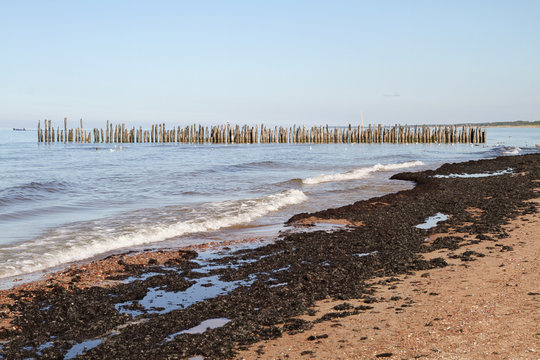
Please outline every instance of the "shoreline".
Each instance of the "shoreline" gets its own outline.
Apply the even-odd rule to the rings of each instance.
[[[240,246],[259,242],[263,243],[261,239],[255,238],[246,238],[246,239],[217,242],[211,242],[180,247],[173,249],[162,249],[143,251],[128,251],[99,258],[92,261],[83,261],[72,264],[58,271],[49,271],[41,275],[37,280],[25,282],[19,284],[15,283],[11,288],[0,290],[0,305],[13,304],[10,298],[24,293],[27,298],[33,298],[27,294],[39,291],[47,292],[57,286],[68,290],[79,289],[87,289],[94,286],[111,287],[119,284],[119,279],[130,275],[129,267],[164,266],[169,262],[173,262],[179,259],[193,259],[197,252],[216,251],[231,246]],[[15,329],[10,323],[13,315],[5,306],[0,311],[0,329]]]
[[[138,354],[156,358],[167,356],[186,358],[199,355],[208,358],[231,358],[252,344],[296,333],[305,333],[319,325],[330,326],[335,317],[360,316],[368,314],[369,309],[359,305],[334,316],[335,311],[313,318],[316,305],[328,298],[342,302],[376,302],[377,286],[373,280],[448,269],[450,263],[441,256],[425,259],[424,254],[429,250],[491,244],[507,238],[506,222],[519,216],[531,216],[537,219],[537,205],[528,201],[537,198],[540,154],[534,154],[443,165],[436,170],[397,174],[392,178],[417,182],[415,188],[316,213],[295,215],[288,224],[312,217],[322,222],[338,219],[350,225],[331,232],[319,231],[287,234],[276,242],[252,249],[238,250],[222,248],[218,257],[206,260],[194,251],[176,250],[160,259],[155,259],[155,254],[141,256],[140,261],[131,263],[115,256],[108,259],[123,273],[103,276],[121,282],[98,288],[91,280],[87,286],[79,286],[87,268],[70,269],[63,286],[47,282],[41,287],[4,295],[2,308],[14,316],[10,324],[14,327],[0,330],[3,345],[0,354],[9,358],[15,354],[39,358],[61,357],[76,346],[91,340],[95,341],[95,347],[80,351],[83,357],[129,359]],[[172,335],[194,327],[207,319],[227,318],[228,323],[200,334]],[[183,305],[180,298],[191,289],[197,288],[204,278],[211,282],[200,284],[200,291],[216,290],[217,295]],[[512,173],[478,178],[434,178],[435,174],[446,176],[452,174],[496,172],[512,168]],[[439,212],[449,216],[427,231],[414,227]],[[172,304],[160,303],[162,295]],[[130,282],[123,282],[127,276],[136,278]],[[159,296],[148,299],[155,292],[158,288]],[[228,287],[226,292],[217,291],[222,286]]]

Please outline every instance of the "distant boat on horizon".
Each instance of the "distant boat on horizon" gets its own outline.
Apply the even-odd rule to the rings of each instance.
[[[26,128],[13,128],[13,131],[27,131]]]

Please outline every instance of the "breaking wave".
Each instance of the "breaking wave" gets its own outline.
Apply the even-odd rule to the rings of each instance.
[[[117,249],[162,241],[187,234],[212,231],[237,225],[247,224],[269,213],[290,205],[298,204],[307,200],[307,196],[301,191],[294,189],[263,197],[204,204],[193,212],[186,208],[150,209],[138,213],[110,219],[104,219],[81,223],[75,223],[54,229],[33,240],[0,248],[0,278],[28,273],[91,257]],[[181,214],[183,218],[179,220],[173,219],[172,213]],[[156,217],[151,220],[147,219],[153,216]]]
[[[517,147],[504,147],[506,148],[502,150],[502,154],[509,155],[516,155],[520,153],[521,152],[521,148]]]
[[[332,182],[345,181],[359,179],[364,178],[370,175],[371,173],[379,171],[388,171],[412,167],[424,165],[423,161],[410,161],[405,163],[387,164],[388,165],[377,164],[372,166],[359,168],[348,172],[343,173],[327,174],[322,174],[318,176],[304,179],[302,180],[303,184],[312,185],[328,182]]]

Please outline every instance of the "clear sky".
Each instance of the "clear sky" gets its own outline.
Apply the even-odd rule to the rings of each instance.
[[[505,0],[347,1],[255,1],[206,1],[52,1],[0,0],[0,126],[36,126],[37,120],[48,118],[59,124],[66,115],[74,127],[81,116],[89,126],[101,126],[108,120],[134,125],[162,122],[179,125],[191,123],[214,124],[228,122],[242,124],[359,124],[362,111],[365,123],[406,124],[528,120],[540,120],[540,1]]]

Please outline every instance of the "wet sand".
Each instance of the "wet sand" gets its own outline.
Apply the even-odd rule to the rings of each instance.
[[[235,358],[366,358],[383,357],[406,358],[538,358],[538,278],[538,191],[540,175],[540,155],[536,154],[444,165],[435,171],[397,174],[393,178],[417,182],[414,189],[311,214],[297,214],[287,223],[330,223],[337,219],[340,226],[332,231],[289,232],[273,243],[239,250],[240,242],[217,247],[212,258],[200,248],[118,255],[51,275],[48,279],[0,292],[2,319],[0,355],[10,359],[34,358],[55,359],[76,354],[89,359],[182,358],[201,356],[208,359]],[[427,230],[416,227],[440,212],[448,217]],[[199,333],[189,330],[218,319],[221,326]],[[481,177],[447,176],[454,174],[494,174],[502,175]],[[189,293],[196,298],[184,298]]]

